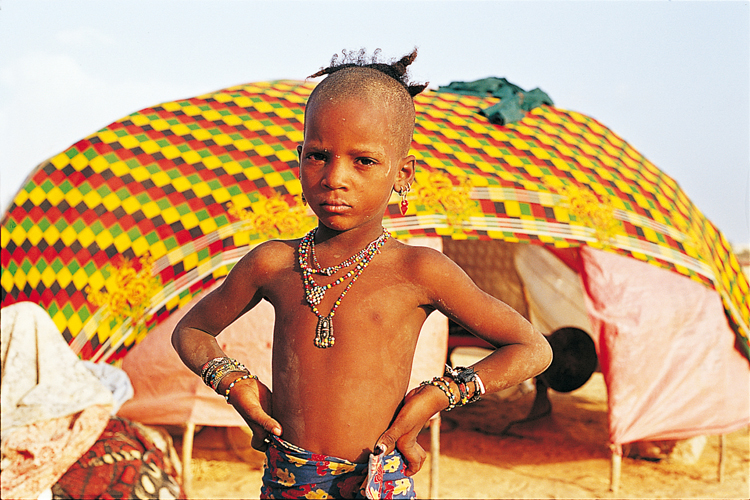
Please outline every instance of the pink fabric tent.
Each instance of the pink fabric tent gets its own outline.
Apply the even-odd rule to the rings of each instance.
[[[596,343],[601,367],[608,389],[609,440],[613,453],[613,472],[617,474],[623,444],[642,441],[681,440],[703,435],[728,433],[750,424],[750,365],[735,345],[736,337],[730,328],[719,296],[714,290],[680,275],[660,269],[643,262],[588,247],[561,250],[543,246],[516,244],[512,252],[492,250],[510,243],[493,242],[483,248],[497,268],[507,267],[502,255],[513,255],[530,321],[541,331],[548,334],[562,327],[577,327],[589,333]],[[470,246],[472,241],[453,242],[451,248],[459,262],[467,252],[460,245]]]
[[[603,372],[608,387],[610,443],[617,445],[642,440],[684,439],[703,434],[721,434],[731,432],[750,424],[750,373],[748,362],[734,346],[736,337],[728,325],[719,296],[716,292],[687,278],[638,261],[586,247],[581,248],[587,304]]]
[[[719,295],[714,291],[685,277],[637,261],[584,246],[580,252],[586,301],[602,370],[608,388],[609,440],[612,453],[610,490],[617,494],[620,478],[622,444],[631,442],[685,439],[700,435],[729,433],[750,424],[750,372],[747,359],[735,348],[736,337],[728,325]],[[718,477],[722,477],[724,451],[722,436]]]

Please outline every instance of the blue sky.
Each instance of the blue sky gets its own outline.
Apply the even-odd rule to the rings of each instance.
[[[504,77],[527,90],[538,86],[550,95],[557,106],[592,116],[616,132],[671,177],[734,244],[750,244],[750,6],[749,2],[493,1],[411,1],[340,2],[219,0],[83,1],[0,0],[0,205],[4,209],[36,165],[98,129],[138,109],[247,82],[272,79],[302,79],[328,63],[332,55],[342,49],[381,48],[385,57],[400,56],[417,46],[421,52],[411,71],[414,78],[434,86],[492,76]]]

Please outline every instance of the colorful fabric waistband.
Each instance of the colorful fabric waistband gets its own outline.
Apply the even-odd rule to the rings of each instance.
[[[410,499],[415,497],[413,480],[404,474],[406,468],[403,458],[397,450],[386,456],[381,455],[377,456],[371,454],[367,464],[359,464],[335,457],[315,454],[272,435],[270,446],[266,452],[261,498],[377,498]]]

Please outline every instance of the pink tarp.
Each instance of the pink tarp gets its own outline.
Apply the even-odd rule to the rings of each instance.
[[[188,422],[197,424],[223,427],[242,426],[244,422],[234,409],[208,387],[182,363],[170,340],[173,329],[189,309],[189,305],[178,310],[154,329],[124,358],[122,368],[129,376],[134,389],[134,397],[123,405],[118,412],[119,416],[146,424],[159,425],[182,425]],[[271,375],[271,347],[273,327],[273,307],[264,301],[229,327],[217,337],[220,345],[228,355],[241,361],[253,371],[265,384],[270,385]],[[198,300],[205,294],[201,294],[193,300]]]
[[[748,362],[734,346],[735,336],[728,325],[719,296],[715,291],[680,275],[628,258],[583,246],[581,250],[587,303],[598,348],[601,366],[608,389],[610,443],[621,444],[643,440],[686,439],[697,435],[728,433],[750,424],[750,370]]]

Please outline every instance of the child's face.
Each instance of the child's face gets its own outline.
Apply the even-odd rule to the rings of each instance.
[[[357,99],[348,99],[338,103],[318,102],[307,112],[303,145],[298,148],[300,156],[300,178],[304,194],[311,208],[325,226],[340,231],[371,225],[380,226],[392,189],[400,189],[413,179],[415,160],[413,156],[403,157],[397,146],[398,142],[392,133],[393,128],[391,111],[386,105],[374,104]]]

